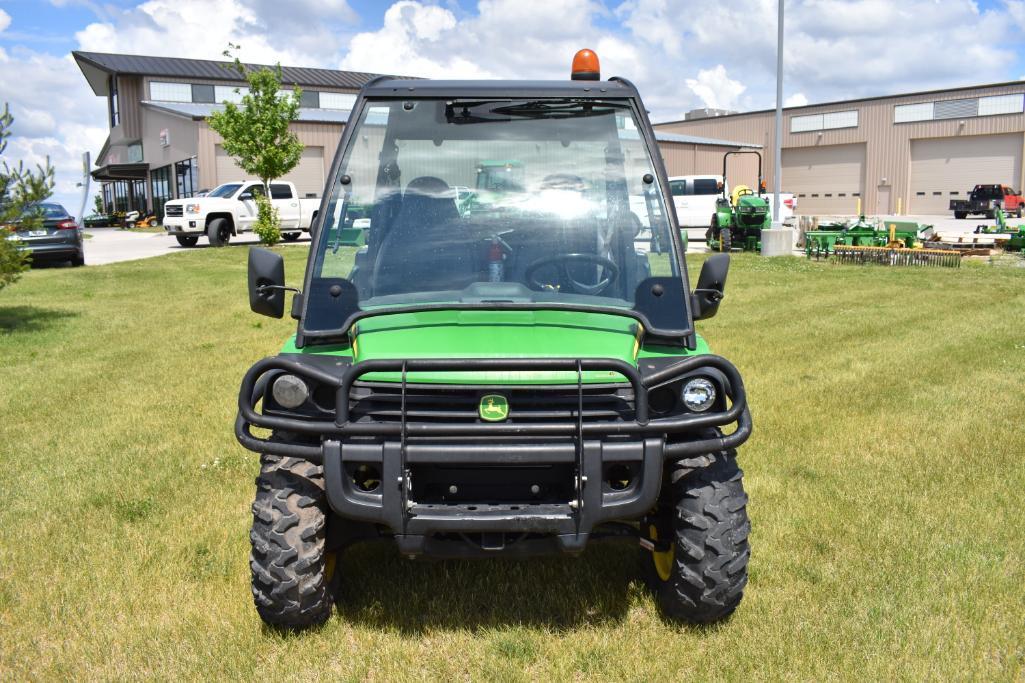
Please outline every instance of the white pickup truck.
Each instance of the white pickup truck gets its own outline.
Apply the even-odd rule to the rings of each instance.
[[[257,219],[257,203],[254,197],[265,192],[264,186],[258,181],[247,180],[222,184],[204,196],[168,201],[164,207],[163,224],[167,233],[174,236],[183,247],[196,246],[200,235],[207,235],[211,246],[225,246],[231,237],[250,230]],[[270,183],[272,205],[278,209],[282,235],[286,241],[295,241],[305,232],[309,231],[320,205],[320,198],[300,198],[293,183],[279,181]]]
[[[691,175],[669,177],[670,189],[679,223],[682,228],[698,228],[707,229],[715,210],[716,198],[723,196],[719,184],[723,182],[721,175]],[[781,223],[793,218],[796,207],[796,199],[792,193],[781,193]],[[762,196],[766,198],[771,212],[773,203],[773,194],[765,192]],[[728,198],[730,190],[727,183],[726,195]]]

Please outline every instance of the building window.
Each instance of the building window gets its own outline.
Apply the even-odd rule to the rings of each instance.
[[[117,83],[117,76],[110,76],[109,85],[110,94],[109,101],[109,106],[110,124],[112,128],[119,125],[119,107]]]
[[[896,105],[894,108],[894,122],[898,123],[928,120],[932,120],[933,116],[933,102],[904,105]]]
[[[320,93],[317,91],[311,91],[303,90],[301,94],[300,106],[306,108],[320,108]]]
[[[175,171],[177,195],[178,198],[188,198],[193,196],[198,190],[198,167],[196,157],[175,163]]]
[[[992,96],[976,98],[966,98],[954,100],[940,100],[929,102],[894,106],[894,123],[970,118],[1006,114],[1019,114],[1025,111],[1025,93]]]
[[[145,180],[132,180],[129,185],[129,204],[132,210],[138,211],[142,215],[146,214],[147,205],[146,184]]]
[[[351,111],[355,103],[356,95],[347,93],[320,92],[320,107],[324,109],[341,110]]]
[[[213,85],[197,84],[191,84],[191,101],[197,103],[215,103],[215,88]]]
[[[965,99],[938,101],[934,102],[933,113],[933,119],[955,119],[973,117],[978,116],[978,107],[979,103],[977,98]]]
[[[192,99],[192,86],[187,83],[181,83],[150,81],[150,99],[157,101],[180,102],[190,102]]]
[[[801,116],[792,116],[790,120],[790,132],[795,133],[854,127],[858,127],[858,110],[850,110],[846,111],[834,112]]]
[[[1019,94],[1005,95],[985,97],[979,98],[978,115],[981,116],[1022,113],[1025,108],[1025,96],[1019,92]]]
[[[154,213],[162,222],[163,216],[164,206],[168,200],[172,199],[172,191],[171,176],[172,170],[170,165],[151,170],[151,193]]]
[[[110,214],[115,211],[113,197],[113,192],[112,183],[108,182],[101,183],[101,190],[103,205],[103,213]]]
[[[241,102],[244,95],[249,93],[249,87],[231,86],[221,86],[219,85],[214,87],[214,95],[216,103],[231,102],[236,104]]]
[[[143,148],[141,144],[135,143],[137,144],[131,144],[127,146],[127,152],[126,157],[128,163],[138,163],[143,161]]]

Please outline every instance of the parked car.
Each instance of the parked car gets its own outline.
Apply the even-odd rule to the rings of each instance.
[[[28,209],[19,222],[13,225],[7,239],[18,240],[18,249],[27,251],[31,253],[33,263],[48,261],[69,261],[74,266],[85,265],[82,232],[75,220],[60,204],[46,202],[33,205]],[[31,220],[37,214],[38,220]]]
[[[87,228],[115,226],[119,224],[121,219],[117,216],[113,214],[97,213],[86,216],[83,220],[83,226]]]
[[[204,196],[169,201],[165,204],[163,224],[168,234],[173,235],[182,246],[191,247],[196,245],[200,236],[205,234],[212,246],[225,246],[232,236],[251,230],[257,219],[257,196],[265,194],[264,186],[258,181],[246,180],[222,184]],[[303,232],[308,232],[319,208],[320,198],[300,198],[292,182],[274,182],[270,184],[272,206],[278,209],[282,235],[286,241],[296,241]]]
[[[1023,215],[1023,205],[1025,201],[1021,193],[1006,185],[1000,184],[975,185],[968,200],[951,200],[949,204],[949,210],[953,211],[955,219],[963,219],[972,214],[981,214],[989,218],[994,218],[996,208],[1000,208],[1007,214],[1014,214],[1020,219]]]
[[[722,196],[725,188],[725,196],[730,197],[729,181],[724,181],[722,175],[688,175],[669,178],[670,189],[680,227],[685,228],[708,227],[712,215],[716,213],[716,199]],[[794,216],[797,206],[797,198],[791,193],[780,193],[780,222],[786,222]],[[762,193],[768,203],[771,215],[774,199],[774,193]]]

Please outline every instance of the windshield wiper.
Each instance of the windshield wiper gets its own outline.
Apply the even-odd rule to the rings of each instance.
[[[446,107],[446,118],[449,123],[461,124],[510,121],[514,118],[545,119],[562,119],[606,115],[616,110],[629,109],[630,105],[624,102],[604,100],[553,99],[517,102],[487,100],[483,101],[456,101],[448,103]],[[488,105],[497,105],[483,112],[472,111]]]

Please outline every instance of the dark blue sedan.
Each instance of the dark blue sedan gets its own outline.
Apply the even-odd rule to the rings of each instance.
[[[38,212],[41,221],[21,222],[13,226],[13,231],[7,239],[15,239],[20,243],[19,248],[31,252],[33,264],[48,261],[68,261],[74,266],[81,266],[85,264],[82,231],[73,216],[69,215],[64,207],[55,203],[39,203],[30,208],[29,212]]]

